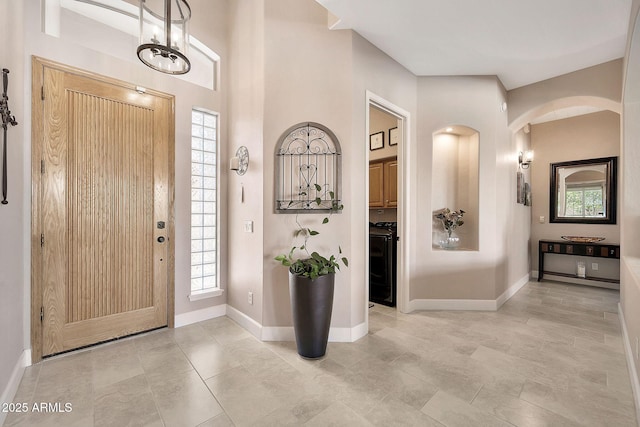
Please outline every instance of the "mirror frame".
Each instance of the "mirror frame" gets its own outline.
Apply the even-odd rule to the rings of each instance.
[[[616,224],[617,204],[617,157],[606,157],[601,158],[553,163],[550,166],[550,203],[549,207],[550,215],[550,223],[567,223],[590,224]],[[592,165],[594,164],[603,164],[607,165],[606,183],[606,216],[599,218],[582,218],[558,217],[557,212],[557,197],[558,191],[557,172],[559,168]]]

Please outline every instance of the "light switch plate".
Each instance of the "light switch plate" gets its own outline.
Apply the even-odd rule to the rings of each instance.
[[[253,221],[249,220],[244,222],[244,232],[249,233],[253,233]]]
[[[545,216],[540,216],[539,219],[539,223],[544,224],[545,222]]]

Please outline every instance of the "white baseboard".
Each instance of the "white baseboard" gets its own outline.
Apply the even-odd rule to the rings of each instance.
[[[524,286],[530,281],[529,273],[528,275],[522,277],[517,283],[510,287],[497,298],[496,303],[496,309],[498,309]]]
[[[531,278],[533,279],[537,279],[539,275],[539,273],[536,269],[535,271],[531,271]]]
[[[560,276],[548,273],[545,273],[543,279],[546,280],[564,283],[580,285],[596,287],[616,290],[620,290],[620,285],[616,283],[612,283],[583,279],[576,277],[570,277]],[[537,275],[536,278],[537,281]]]
[[[0,397],[0,403],[8,403],[12,402],[14,398],[19,386],[26,367],[31,365],[31,350],[29,349],[23,351],[15,365],[8,383]],[[0,411],[0,425],[3,425],[6,417],[7,413]]]
[[[352,342],[356,341],[368,333],[367,326],[365,322],[364,322],[352,328],[344,327],[340,328],[336,327],[331,327],[329,335],[329,342]]]
[[[215,306],[180,314],[175,316],[175,320],[174,323],[176,328],[188,325],[202,321],[207,320],[226,315],[227,305],[225,304]]]
[[[418,299],[409,301],[409,312],[420,310],[432,311],[437,310],[464,311],[496,311],[507,301],[524,286],[528,283],[530,279],[528,273],[510,287],[495,300],[482,300],[460,299]]]
[[[366,324],[364,322],[352,328],[336,327],[331,327],[329,333],[329,342],[354,342],[361,338],[368,333]],[[294,341],[295,339],[294,327],[262,327],[262,341]]]
[[[293,327],[264,327],[256,321],[228,304],[222,304],[220,305],[177,315],[175,319],[175,328],[206,320],[226,315],[237,323],[257,338],[263,341],[295,341],[295,335]],[[333,327],[330,329],[329,342],[352,342],[357,340],[367,334],[367,327],[365,322],[352,328],[343,328]]]
[[[632,348],[629,338],[623,311],[620,303],[618,303],[618,308],[619,320],[621,324],[623,340],[628,369],[629,369],[630,380],[635,401],[636,415],[637,422],[640,423],[640,382],[634,360]]]
[[[226,315],[237,323],[258,339],[262,341],[262,325],[250,317],[238,310],[231,306],[227,304],[226,307]]]
[[[462,311],[497,311],[497,300],[481,300],[459,299],[417,299],[409,301],[409,313],[418,310],[428,310],[432,311],[437,310]]]
[[[352,333],[352,341],[350,342],[354,342],[367,335],[369,331],[368,330],[368,325],[366,321],[358,325],[352,328],[351,327]]]
[[[261,337],[262,341],[295,341],[295,335],[293,327],[262,327],[262,335]]]

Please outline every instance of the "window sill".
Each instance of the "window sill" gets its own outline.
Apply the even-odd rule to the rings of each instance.
[[[209,289],[208,290],[192,292],[188,297],[191,302],[215,297],[221,296],[225,290],[218,288]]]

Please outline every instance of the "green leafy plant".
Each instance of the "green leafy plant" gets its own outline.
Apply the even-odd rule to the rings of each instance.
[[[348,268],[348,258],[341,256],[342,252],[341,247],[338,247],[338,256],[332,254],[327,256],[320,255],[317,251],[310,252],[308,246],[310,238],[321,233],[310,228],[302,226],[298,220],[298,214],[296,218],[297,229],[294,234],[294,238],[298,238],[302,236],[304,240],[302,246],[293,246],[288,254],[282,254],[275,257],[275,260],[287,267],[292,274],[312,279],[325,275],[334,273],[340,269],[340,261]],[[328,195],[331,203],[331,208],[328,216],[322,220],[322,224],[327,224],[331,215],[342,210],[344,206],[335,200],[335,192],[327,190],[322,196]],[[303,251],[304,256],[298,259],[295,255],[297,250]],[[322,191],[322,187],[315,183],[315,190],[319,195]],[[322,202],[322,197],[319,196],[315,198],[315,203],[319,206]],[[307,195],[303,191],[300,195]]]

